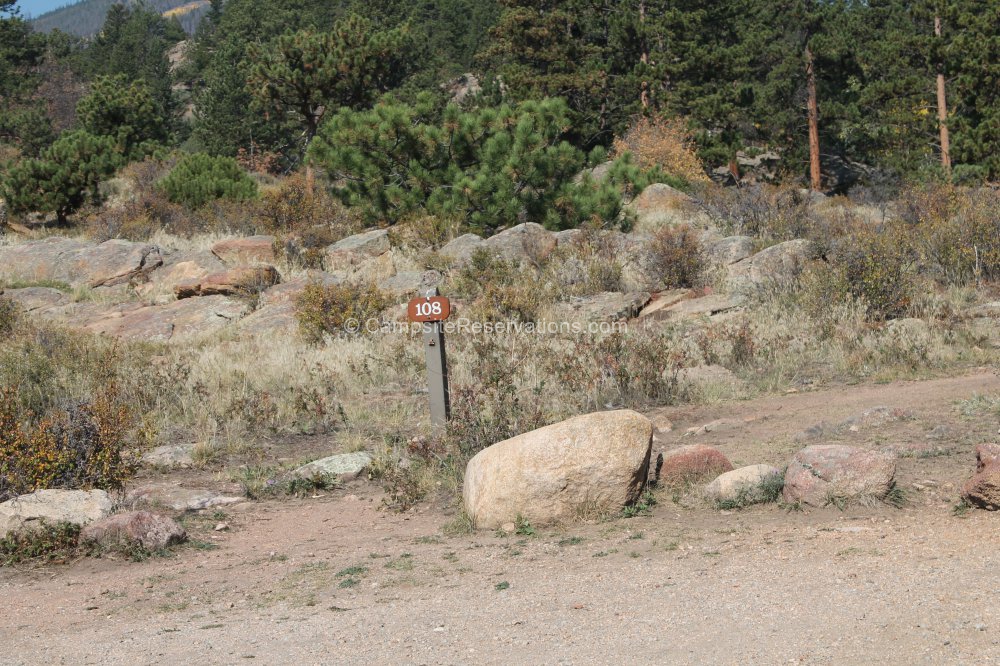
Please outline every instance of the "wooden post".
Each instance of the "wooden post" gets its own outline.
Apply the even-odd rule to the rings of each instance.
[[[448,382],[446,351],[442,322],[430,322],[424,324],[424,332],[423,336],[428,377],[428,381],[431,421],[434,428],[445,428],[450,417],[450,400]]]
[[[436,288],[428,292],[426,296],[412,299],[407,306],[408,321],[421,323],[423,327],[423,340],[428,377],[429,399],[432,425],[436,429],[444,429],[450,417],[450,402],[445,341],[443,323],[450,315],[451,307],[448,299],[439,296]]]

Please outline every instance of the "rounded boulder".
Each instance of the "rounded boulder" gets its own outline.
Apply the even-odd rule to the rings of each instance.
[[[646,484],[654,425],[649,420],[631,409],[583,415],[529,432],[493,445],[479,452],[467,464],[463,493],[466,511],[477,527],[490,529],[521,519],[535,525],[570,522],[586,516],[616,511],[637,502]]]
[[[799,451],[793,458],[786,471],[783,497],[786,502],[822,506],[832,503],[858,502],[862,503],[884,499],[894,485],[895,457],[887,453],[843,445],[814,445]]]

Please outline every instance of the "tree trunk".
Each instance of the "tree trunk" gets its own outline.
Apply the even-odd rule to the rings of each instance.
[[[649,103],[649,82],[645,77],[641,83],[641,92],[640,97],[643,110],[648,109]],[[643,51],[641,55],[641,61],[643,65],[648,65],[649,61],[649,50],[646,41],[645,31],[643,29],[642,41],[643,39]],[[640,25],[644,27],[645,21],[645,0],[641,0],[639,6],[639,15]]]
[[[946,175],[950,178],[951,172],[950,145],[949,131],[947,125],[947,109],[944,72],[943,65],[940,61],[937,65],[937,104],[940,138],[941,160],[942,167]],[[940,16],[935,16],[934,22],[935,36],[940,39],[942,35],[942,24]]]
[[[810,189],[817,191],[821,190],[820,148],[818,126],[818,107],[814,60],[814,56],[807,43],[805,49],[806,71],[808,102],[807,100],[808,118],[810,167]]]

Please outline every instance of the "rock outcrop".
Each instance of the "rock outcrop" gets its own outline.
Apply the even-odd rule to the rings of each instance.
[[[71,239],[52,237],[44,240],[6,247],[0,247],[0,278],[39,282],[46,281],[64,282],[72,286],[84,286],[92,288],[116,286],[141,278],[161,265],[163,260],[159,249],[152,245],[121,240],[110,240],[98,245],[94,245]]]
[[[178,299],[200,296],[222,295],[227,296],[242,296],[258,294],[272,287],[280,282],[280,275],[273,266],[258,266],[233,268],[223,272],[210,275],[198,280],[181,283],[174,287],[174,291]]]
[[[275,237],[268,235],[260,235],[250,237],[230,239],[222,241],[213,245],[211,250],[214,255],[227,266],[250,266],[260,264],[273,264],[277,259],[275,252]]]

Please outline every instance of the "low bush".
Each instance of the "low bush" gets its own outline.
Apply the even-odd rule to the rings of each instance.
[[[837,274],[831,283],[847,290],[835,302],[841,302],[848,296],[853,296],[865,304],[869,318],[878,321],[904,316],[908,311],[912,298],[912,281],[909,274],[915,259],[905,239],[893,233],[879,233],[870,229],[861,229],[852,236],[842,238],[834,247],[829,257],[830,269]]]
[[[195,209],[217,199],[240,201],[257,197],[257,187],[254,181],[241,169],[234,159],[225,157],[214,157],[201,152],[183,157],[160,184],[170,201]]]
[[[936,278],[946,283],[960,285],[1000,279],[1000,202],[1000,191],[985,188],[971,189],[940,185],[928,185],[908,190],[902,200],[903,221],[908,225],[906,233],[920,253],[926,266]]]
[[[816,224],[810,217],[808,194],[790,187],[758,184],[745,187],[720,187],[712,185],[700,188],[696,198],[709,216],[721,229],[730,234],[752,236],[771,243],[801,238],[810,238],[817,235],[814,231]]]
[[[4,297],[0,290],[0,337],[10,335],[15,329],[19,315],[17,306],[11,299]]]
[[[455,295],[473,302],[463,315],[473,320],[495,322],[537,322],[544,304],[554,301],[556,296],[552,291],[552,285],[541,280],[539,272],[535,269],[490,253],[483,249],[478,249],[473,254],[469,263],[460,270],[451,287]]]
[[[113,385],[88,403],[77,405],[64,412],[52,415],[34,424],[19,409],[15,389],[8,387],[0,390],[0,501],[40,489],[62,488],[66,489],[97,488],[108,490],[121,490],[138,468],[139,445],[135,437],[136,424],[134,413],[123,403]]]
[[[0,566],[10,566],[33,560],[58,561],[64,562],[74,558],[79,548],[80,526],[68,523],[58,523],[52,524],[44,522],[32,529],[13,531],[0,539]]]
[[[629,153],[640,168],[645,170],[658,169],[664,174],[690,182],[707,181],[704,168],[697,155],[695,143],[687,128],[683,119],[659,117],[651,118],[643,116],[634,121],[625,134],[615,140],[613,146],[613,153],[620,156]]]
[[[325,336],[364,333],[366,329],[365,325],[367,321],[379,318],[392,301],[375,286],[339,285],[325,285],[311,282],[296,299],[296,313],[301,334],[310,343],[320,343]]]
[[[701,286],[707,266],[702,245],[697,232],[688,225],[665,226],[657,230],[652,239],[649,246],[647,273],[656,278],[666,288],[687,288]]]

